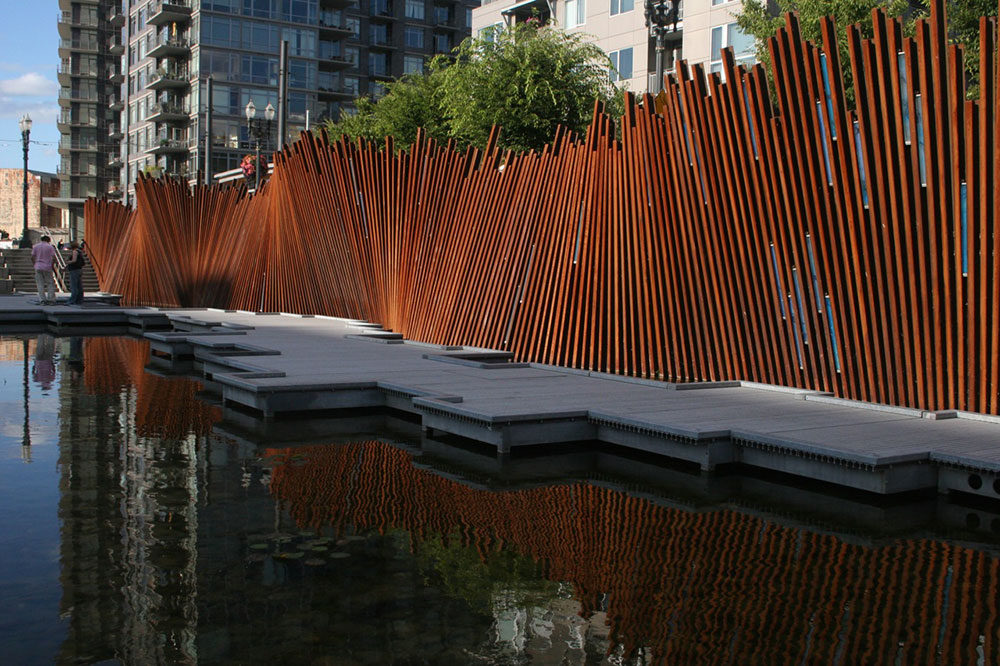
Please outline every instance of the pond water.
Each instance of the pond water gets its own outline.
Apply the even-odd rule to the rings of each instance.
[[[601,449],[561,450],[505,461],[450,442],[424,439],[415,425],[383,415],[352,415],[318,420],[263,423],[217,406],[211,386],[147,370],[149,347],[131,338],[60,338],[34,335],[0,338],[0,646],[4,663],[211,664],[993,664],[1000,648],[1000,561],[996,544],[1000,521],[984,507],[967,508],[932,498],[909,504],[878,506],[759,478],[714,479]]]

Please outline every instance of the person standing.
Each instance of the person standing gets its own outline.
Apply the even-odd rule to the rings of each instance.
[[[39,297],[39,302],[44,305],[55,305],[55,283],[53,274],[56,250],[51,245],[49,236],[43,235],[40,242],[33,246],[31,255],[35,272],[35,279]]]
[[[83,301],[82,270],[84,266],[85,262],[84,254],[75,240],[69,243],[70,254],[70,258],[65,267],[66,273],[69,278],[70,294],[69,305],[82,305]]]

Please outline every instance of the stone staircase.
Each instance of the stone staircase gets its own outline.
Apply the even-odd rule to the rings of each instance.
[[[37,293],[30,249],[0,249],[0,293]],[[85,293],[96,293],[100,290],[96,274],[92,264],[89,259],[83,270],[83,287]],[[65,261],[69,259],[70,251],[61,252]]]

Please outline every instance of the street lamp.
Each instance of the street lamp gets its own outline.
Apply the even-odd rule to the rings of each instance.
[[[256,120],[256,108],[252,99],[248,103],[245,109],[250,137],[255,143],[255,193],[259,187],[260,181],[260,143],[262,139],[266,141],[269,140],[270,129],[270,125],[275,115],[275,109],[269,102],[265,110],[265,119]]]
[[[22,236],[19,245],[20,248],[31,248],[32,244],[28,235],[28,162],[29,140],[32,123],[30,116],[26,113],[19,121],[19,126],[22,136],[24,166],[23,179],[23,227]]]
[[[651,34],[656,40],[656,80],[655,89],[649,91],[655,95],[663,88],[665,39],[668,25],[672,25],[676,33],[679,11],[678,0],[645,0],[645,23]]]

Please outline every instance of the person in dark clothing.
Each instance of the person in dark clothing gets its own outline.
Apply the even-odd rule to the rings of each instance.
[[[82,270],[85,263],[85,259],[84,254],[76,241],[72,241],[69,245],[71,253],[65,269],[69,279],[70,291],[69,305],[81,305],[83,301]]]

